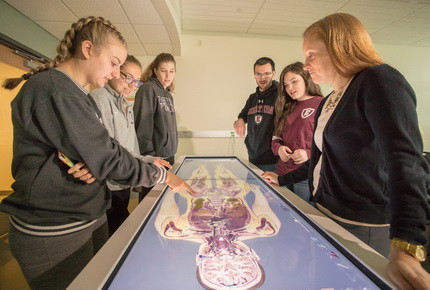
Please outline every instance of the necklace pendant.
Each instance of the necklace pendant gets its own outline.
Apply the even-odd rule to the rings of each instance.
[[[343,92],[344,91],[340,90],[339,91],[334,93],[330,95],[325,108],[325,112],[327,113],[333,109],[335,108],[341,97]]]

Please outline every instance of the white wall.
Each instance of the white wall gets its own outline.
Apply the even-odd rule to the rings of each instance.
[[[258,57],[268,56],[274,59],[279,74],[285,65],[298,60],[304,61],[301,50],[301,39],[287,39],[259,38],[227,36],[189,34],[181,35],[182,49],[182,56],[177,57],[177,91],[174,95],[178,118],[179,130],[198,131],[228,131],[232,129],[232,124],[250,94],[256,86],[253,74],[253,64]],[[381,45],[376,45],[377,49],[386,62],[398,69],[408,80],[415,90],[418,100],[418,115],[422,132],[424,136],[424,145],[425,151],[430,151],[430,115],[427,108],[430,108],[430,99],[427,95],[430,91],[430,59],[429,48],[419,48],[403,46]],[[49,57],[54,57],[58,40],[4,2],[0,0],[0,32],[20,42]],[[195,138],[191,139],[181,139],[178,155],[228,155],[233,154],[243,158],[247,157],[246,149],[241,139],[235,138],[233,147],[231,138]],[[154,57],[138,57],[146,66]],[[329,92],[329,87],[323,87],[324,94]]]
[[[232,130],[232,126],[249,95],[255,90],[256,84],[253,75],[253,65],[256,59],[263,56],[271,57],[275,61],[278,75],[285,66],[296,61],[303,61],[303,56],[301,48],[301,39],[287,39],[257,38],[193,34],[191,35],[182,35],[182,56],[176,57],[177,65],[176,83],[177,87],[174,97],[177,112],[178,126],[179,131],[225,131]],[[430,58],[427,49],[397,46],[377,45],[377,49],[384,60],[402,72],[414,88],[418,97],[418,109],[421,128],[425,136],[425,150],[430,151],[430,117],[426,109],[430,104],[430,99],[426,96],[430,90]],[[235,138],[234,145],[232,138],[185,138],[180,140],[178,155],[236,155],[247,160],[246,149],[241,138]],[[140,57],[145,67],[154,57]],[[322,87],[325,94],[330,91],[330,87]]]

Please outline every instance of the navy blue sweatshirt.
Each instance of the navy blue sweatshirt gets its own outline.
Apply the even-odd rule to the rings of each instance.
[[[279,157],[274,155],[271,149],[271,143],[274,130],[275,108],[274,109],[275,102],[278,96],[278,91],[279,83],[273,80],[271,87],[263,92],[260,92],[258,87],[256,88],[256,92],[250,95],[244,107],[237,117],[242,118],[247,124],[247,134],[245,140],[250,162],[256,165],[273,164],[277,163]]]

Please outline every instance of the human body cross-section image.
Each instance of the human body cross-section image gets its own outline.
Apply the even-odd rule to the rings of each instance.
[[[191,194],[186,191],[175,193],[168,189],[163,192],[145,222],[141,227],[104,285],[104,289],[390,289],[386,283],[353,256],[315,223],[267,184],[248,167],[235,157],[186,157],[175,173],[188,182],[195,192]]]

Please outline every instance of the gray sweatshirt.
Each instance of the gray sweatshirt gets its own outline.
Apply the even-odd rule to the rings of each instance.
[[[14,192],[1,202],[0,211],[6,212],[26,224],[42,226],[73,224],[78,222],[95,220],[102,216],[110,206],[110,196],[106,196],[106,179],[111,179],[123,184],[134,186],[152,186],[157,183],[165,183],[166,171],[136,158],[111,137],[102,122],[99,109],[86,90],[79,86],[66,74],[56,69],[52,69],[37,74],[27,81],[11,104],[14,136],[12,171],[15,181],[12,186]],[[97,180],[91,184],[84,183],[67,173],[68,167],[57,158],[58,150],[76,161],[83,161]]]
[[[128,101],[126,99],[124,95],[118,93],[107,84],[102,88],[97,88],[91,91],[90,94],[93,98],[101,112],[101,117],[105,126],[108,131],[110,136],[116,140],[133,155],[141,159],[147,163],[151,163],[157,158],[149,155],[145,156],[140,156],[138,142],[134,124],[133,105]],[[120,190],[130,187],[127,185],[122,185],[112,180],[108,180],[108,186],[110,190]]]
[[[136,94],[134,106],[135,126],[141,154],[146,155],[148,154],[165,158],[171,157],[176,154],[178,146],[178,134],[177,129],[176,116],[173,99],[168,90],[164,89],[160,82],[155,78],[152,77],[140,87]]]

